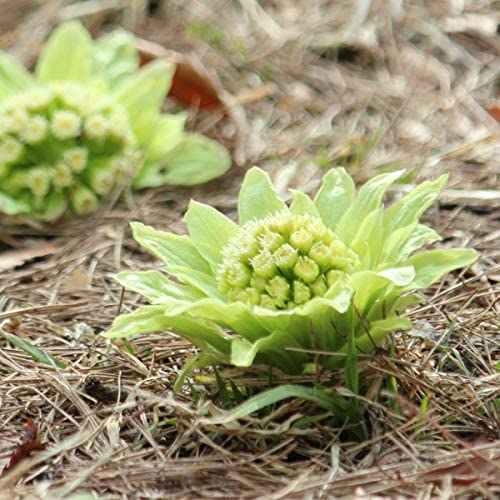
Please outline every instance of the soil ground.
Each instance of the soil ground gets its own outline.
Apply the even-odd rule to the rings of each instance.
[[[0,469],[6,464],[25,431],[24,416],[33,420],[45,445],[0,479],[0,498],[68,498],[79,492],[91,498],[495,498],[500,489],[499,402],[500,161],[499,118],[499,3],[491,0],[394,1],[370,0],[299,0],[295,1],[217,0],[126,1],[0,0],[0,46],[31,67],[47,34],[62,19],[79,17],[96,37],[119,25],[154,43],[196,58],[207,70],[228,107],[223,111],[191,109],[188,127],[222,141],[232,153],[235,164],[224,178],[196,188],[167,187],[129,194],[91,217],[68,220],[49,227],[34,223],[0,227],[0,315],[4,329],[66,362],[69,368],[59,369],[36,362],[26,353],[0,337]],[[407,183],[395,187],[390,196],[397,197],[410,185],[449,172],[449,188],[423,218],[444,237],[439,247],[475,247],[481,258],[468,269],[454,273],[425,293],[425,302],[408,313],[414,324],[413,330],[396,336],[395,356],[380,354],[366,363],[373,373],[373,392],[363,402],[367,440],[359,442],[343,438],[342,429],[322,425],[321,417],[306,426],[293,425],[299,417],[321,415],[321,410],[303,401],[289,400],[273,407],[267,415],[216,424],[209,419],[224,412],[215,384],[192,379],[199,401],[188,390],[175,395],[171,388],[193,347],[169,333],[152,334],[131,340],[132,355],[122,342],[110,342],[101,336],[118,312],[130,312],[142,301],[135,293],[123,292],[111,276],[121,270],[159,268],[159,262],[141,250],[131,237],[127,221],[135,220],[177,233],[186,232],[181,218],[191,198],[208,203],[234,218],[238,188],[246,168],[255,163],[269,171],[283,196],[290,187],[313,193],[328,166],[344,165],[359,182],[385,170],[407,168]],[[386,375],[393,375],[399,384],[397,397],[383,390]],[[167,99],[165,109],[180,110],[179,104]]]

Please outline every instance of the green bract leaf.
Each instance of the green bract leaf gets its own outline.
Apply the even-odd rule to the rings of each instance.
[[[162,303],[170,297],[181,299],[194,300],[202,298],[204,295],[196,291],[196,289],[175,283],[170,280],[161,273],[152,270],[144,272],[125,272],[119,273],[116,277],[117,281],[123,286],[142,295],[152,303]]]
[[[288,373],[297,374],[301,373],[302,369],[301,364],[297,364],[297,354],[292,354],[286,351],[285,348],[292,348],[299,349],[304,346],[294,338],[288,338],[283,346],[283,340],[287,332],[275,331],[270,335],[259,339],[253,343],[249,342],[244,339],[234,339],[232,343],[231,363],[239,367],[248,367],[252,365],[255,359],[258,354],[264,354],[270,364],[277,360],[280,367],[284,367]],[[306,360],[308,356],[303,356],[303,364]]]
[[[173,266],[180,266],[199,271],[206,274],[210,274],[210,267],[191,241],[188,236],[180,236],[165,232],[156,230],[153,228],[134,221],[131,225],[134,239],[163,261],[168,269]]]
[[[92,40],[89,34],[79,21],[71,21],[61,25],[55,29],[46,43],[41,53],[36,66],[36,75],[39,82],[46,83],[53,81],[64,81],[69,80],[81,83],[86,83],[90,79],[92,68]]]
[[[190,237],[194,245],[205,259],[211,264],[215,270],[222,260],[222,250],[229,240],[237,232],[237,227],[235,223],[219,212],[211,207],[192,200],[184,219],[188,228]]]
[[[433,230],[423,225],[414,222],[414,223],[396,230],[386,239],[381,254],[380,261],[389,264],[398,261],[402,261],[408,257],[412,252],[419,249],[424,243],[429,242],[437,241],[441,239],[439,235]]]
[[[304,214],[308,214],[319,219],[320,215],[314,203],[309,196],[299,191],[295,190],[291,190],[293,195],[293,200],[290,209],[291,213],[298,215]]]
[[[15,61],[12,57],[5,53],[0,52],[0,83],[11,90],[11,94],[28,88],[34,85],[35,81],[31,74]]]
[[[416,276],[413,284],[416,289],[426,288],[434,283],[447,273],[453,270],[468,266],[477,260],[477,254],[475,250],[471,249],[451,249],[447,250],[434,250],[415,255],[406,260],[403,264],[415,267]]]
[[[201,272],[181,266],[172,266],[170,269],[173,275],[177,277],[182,283],[187,283],[201,292],[204,296],[213,297],[222,297],[218,290],[216,281],[213,277]]]
[[[367,182],[361,189],[357,197],[346,212],[342,216],[335,231],[340,235],[347,244],[351,243],[358,229],[368,214],[379,207],[383,196],[387,188],[405,172],[403,170],[379,175]]]
[[[159,111],[168,91],[170,87],[175,69],[175,67],[171,62],[164,60],[159,60],[146,65],[136,74],[127,80],[113,92],[114,98],[123,105],[128,113],[133,131],[140,143],[146,143],[149,139],[157,126],[159,117]]]
[[[140,333],[163,331],[171,331],[182,336],[192,342],[192,343],[218,357],[228,355],[230,348],[229,337],[215,325],[203,320],[180,316],[173,318],[164,315],[165,306],[159,305],[154,305],[150,306],[145,306],[130,314],[124,315],[116,318],[110,330],[104,335],[109,338],[121,338]]]
[[[375,266],[378,261],[379,254],[383,243],[383,234],[384,212],[383,207],[378,207],[366,216],[354,235],[351,247],[360,257],[364,268],[365,267]]]
[[[187,117],[187,113],[180,113],[176,115],[165,114],[161,116],[150,140],[148,146],[144,159],[144,163],[156,163],[155,169],[159,171],[158,162],[166,162],[170,153],[176,148],[185,136],[184,128]],[[137,179],[142,179],[141,172],[138,172]]]
[[[29,206],[21,201],[13,198],[0,192],[0,211],[8,215],[16,215],[21,214],[29,210]]]
[[[240,193],[238,206],[240,226],[209,206],[191,201],[185,219],[190,236],[181,237],[159,232],[141,225],[134,225],[134,237],[165,262],[167,272],[181,284],[177,284],[156,272],[122,274],[119,278],[124,285],[142,294],[150,301],[161,304],[164,318],[160,324],[194,343],[211,359],[236,366],[268,365],[290,374],[311,373],[319,366],[323,369],[344,367],[346,380],[351,390],[356,391],[361,387],[358,376],[358,351],[367,354],[383,343],[390,331],[407,329],[411,323],[397,314],[421,299],[413,292],[434,282],[447,272],[470,264],[477,257],[473,249],[437,250],[409,256],[427,241],[439,239],[436,232],[418,223],[418,217],[443,188],[444,179],[425,184],[397,203],[397,210],[383,208],[382,199],[385,189],[400,176],[401,172],[377,176],[366,184],[355,198],[353,181],[342,168],[327,174],[314,202],[305,194],[295,191],[290,209],[276,194],[266,173],[255,167],[247,172]],[[181,328],[186,318],[210,324],[209,333],[198,329],[187,332]],[[149,321],[134,326],[133,332],[152,331]],[[130,332],[124,323],[119,334]]]
[[[238,206],[238,212],[240,225],[255,218],[261,218],[279,211],[287,209],[286,205],[277,195],[272,185],[268,174],[255,166],[247,172],[239,195]]]
[[[147,153],[144,166],[135,181],[136,187],[151,187],[164,184],[181,185],[189,185],[202,184],[222,175],[228,170],[231,164],[231,159],[226,149],[218,143],[198,134],[185,134],[179,136],[174,148],[167,151],[163,158],[151,159]],[[159,142],[162,138],[156,135],[153,137]]]
[[[433,182],[425,182],[414,189],[411,193],[400,200],[387,209],[385,219],[385,223],[388,233],[417,221],[424,212],[437,198],[444,189],[448,179],[448,175],[444,175]]]
[[[334,230],[343,215],[348,209],[354,200],[355,194],[355,187],[354,182],[351,177],[347,174],[344,168],[338,168],[330,171],[323,177],[323,183],[314,200],[314,202],[323,221],[328,228]]]
[[[139,55],[137,50],[135,37],[131,34],[124,31],[116,31],[98,39],[95,43],[93,54],[97,68],[97,72],[102,74],[103,79],[107,80],[111,88],[117,87],[138,70],[139,66]]]

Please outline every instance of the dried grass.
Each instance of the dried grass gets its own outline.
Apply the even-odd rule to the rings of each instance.
[[[172,386],[183,364],[193,350],[189,344],[168,334],[151,334],[132,341],[135,357],[119,342],[111,343],[100,336],[118,312],[133,311],[140,298],[117,287],[111,276],[121,269],[144,269],[159,265],[131,239],[127,220],[137,220],[176,232],[184,232],[181,217],[191,197],[207,202],[233,216],[237,190],[244,169],[236,167],[223,179],[194,189],[167,187],[137,194],[126,193],[125,201],[105,208],[93,218],[68,220],[50,228],[36,224],[0,227],[0,246],[6,251],[49,244],[56,251],[0,273],[0,316],[5,330],[29,341],[68,364],[67,370],[36,363],[30,356],[0,338],[0,467],[7,462],[24,429],[23,417],[28,414],[37,424],[47,446],[0,479],[0,498],[67,498],[71,493],[87,491],[105,498],[181,498],[205,497],[252,498],[400,497],[429,498],[494,498],[500,489],[499,376],[495,368],[499,351],[499,200],[498,125],[487,110],[498,105],[498,3],[489,0],[428,2],[336,1],[259,2],[253,0],[200,2],[196,0],[163,2],[137,2],[107,2],[103,0],[72,5],[71,16],[96,8],[84,21],[97,34],[107,21],[133,29],[141,36],[180,51],[193,51],[208,68],[213,68],[239,108],[229,121],[221,114],[191,113],[190,126],[214,136],[238,152],[245,167],[257,162],[273,174],[281,192],[292,186],[314,191],[323,170],[314,163],[345,164],[359,180],[389,168],[406,165],[419,181],[450,171],[451,181],[441,203],[426,214],[428,221],[445,237],[442,246],[474,246],[482,258],[467,271],[450,276],[426,293],[426,303],[411,311],[414,330],[396,338],[396,358],[381,353],[362,362],[371,371],[372,389],[363,401],[369,439],[363,442],[338,440],[342,430],[322,425],[321,420],[307,426],[293,426],[300,417],[321,413],[310,403],[287,400],[265,417],[213,423],[226,412],[218,404],[215,385],[193,382],[203,398],[198,405],[188,392],[173,396]],[[42,39],[68,10],[57,10],[69,2],[0,2],[1,45],[31,64]],[[385,375],[396,377],[398,397],[383,389]],[[427,413],[418,408],[428,398]],[[28,30],[36,18],[39,30]]]

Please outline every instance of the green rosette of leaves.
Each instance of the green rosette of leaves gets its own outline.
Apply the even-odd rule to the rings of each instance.
[[[140,68],[134,37],[126,32],[116,32],[95,41],[79,22],[73,21],[59,26],[47,40],[32,75],[5,53],[0,52],[0,213],[25,216],[50,221],[59,217],[68,209],[77,214],[91,213],[114,188],[131,179],[133,187],[140,188],[171,184],[191,185],[208,181],[224,173],[230,166],[230,156],[222,146],[201,135],[184,133],[185,114],[172,115],[161,113],[160,109],[170,86],[175,66],[167,60],[158,60]]]
[[[192,201],[185,216],[189,236],[180,236],[156,230],[137,222],[131,224],[135,240],[164,262],[166,271],[122,272],[116,277],[123,286],[144,296],[151,304],[116,319],[106,336],[114,338],[161,330],[174,332],[200,348],[212,362],[247,367],[255,364],[276,367],[288,374],[310,372],[317,368],[331,369],[343,365],[348,357],[360,352],[369,353],[382,344],[391,331],[409,329],[410,321],[399,313],[422,300],[416,291],[430,286],[448,272],[471,264],[478,257],[473,249],[440,249],[414,253],[426,243],[441,239],[437,233],[419,222],[419,218],[445,188],[446,176],[422,184],[387,209],[381,202],[386,189],[402,175],[402,171],[378,175],[366,183],[356,195],[354,182],[343,168],[332,169],[324,177],[322,185],[314,199],[295,190],[290,207],[278,197],[266,173],[255,166],[247,173],[240,192],[238,205],[239,225],[209,206]]]

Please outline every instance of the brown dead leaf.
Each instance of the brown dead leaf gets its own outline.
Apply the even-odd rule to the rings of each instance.
[[[499,122],[500,122],[500,105],[496,106],[492,106],[487,109],[488,113]]]
[[[36,258],[46,256],[55,253],[57,249],[55,245],[49,243],[26,248],[10,250],[0,253],[0,271],[12,269],[21,266],[26,263],[26,262]]]
[[[162,46],[146,40],[139,39],[138,44],[141,66],[158,57],[167,57],[176,63],[176,69],[170,90],[168,95],[182,104],[186,106],[193,106],[200,109],[205,110],[213,109],[222,106],[218,90],[208,72],[198,60],[193,57],[189,57],[177,52],[163,48]]]
[[[13,468],[22,460],[30,455],[33,451],[43,449],[44,445],[41,441],[38,428],[30,418],[25,416],[26,426],[26,431],[21,443],[14,450],[8,463],[3,470],[1,475],[3,475]]]
[[[204,110],[214,109],[220,107],[221,105],[217,92],[209,79],[198,71],[195,68],[189,61],[185,60],[177,63],[176,69],[170,90],[168,95],[182,104],[186,106],[192,106]]]

